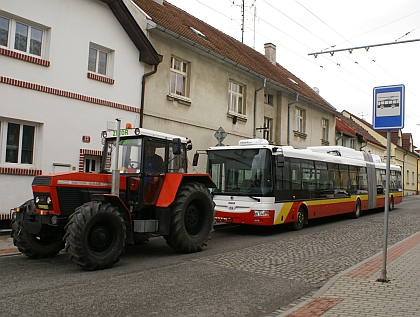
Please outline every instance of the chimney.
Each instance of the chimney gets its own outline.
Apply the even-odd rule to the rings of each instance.
[[[264,43],[265,53],[265,57],[274,65],[276,65],[276,47],[274,44],[270,43],[266,43],[265,45]]]

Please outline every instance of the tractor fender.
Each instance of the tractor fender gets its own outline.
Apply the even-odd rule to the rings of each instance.
[[[179,188],[182,183],[193,182],[202,183],[208,188],[215,188],[216,186],[211,178],[209,174],[173,174],[167,173],[163,182],[159,196],[157,200],[156,207],[165,208],[169,207],[174,201]]]

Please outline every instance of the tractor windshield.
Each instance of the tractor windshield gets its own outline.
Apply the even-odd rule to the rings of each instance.
[[[207,152],[209,161],[208,168],[208,172],[218,187],[212,191],[217,194],[240,195],[244,195],[263,196],[272,191],[272,158],[271,151],[267,149],[231,149],[227,150],[216,150]]]
[[[118,168],[120,171],[120,173],[139,173],[141,168],[141,160],[142,142],[142,138],[125,138],[120,140],[119,154],[117,159],[115,150],[116,146],[116,139],[111,140],[107,140],[108,155],[110,155],[111,161],[109,168],[111,170],[116,159],[118,160]]]

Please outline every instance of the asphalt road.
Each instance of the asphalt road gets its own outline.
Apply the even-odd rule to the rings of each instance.
[[[31,260],[22,255],[0,258],[0,316],[172,316],[245,316],[274,316],[298,301],[317,290],[336,274],[381,251],[382,247],[384,214],[377,211],[369,213],[358,219],[349,219],[345,217],[336,217],[314,222],[299,232],[290,231],[285,227],[262,228],[218,226],[205,250],[195,254],[178,254],[167,246],[163,238],[153,238],[146,244],[128,248],[118,264],[111,269],[92,272],[83,271],[71,262],[63,252],[51,259]],[[411,196],[389,213],[389,246],[420,231],[420,197]]]

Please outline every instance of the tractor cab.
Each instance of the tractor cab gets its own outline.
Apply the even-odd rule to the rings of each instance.
[[[118,194],[116,193],[130,210],[135,213],[148,206],[155,206],[158,196],[160,192],[167,173],[186,173],[187,169],[187,150],[192,148],[192,143],[185,138],[141,128],[132,129],[129,125],[126,129],[120,129],[120,137],[117,141],[117,130],[104,131],[102,135],[104,139],[104,149],[101,169],[103,173],[111,173],[114,166],[119,174]]]

